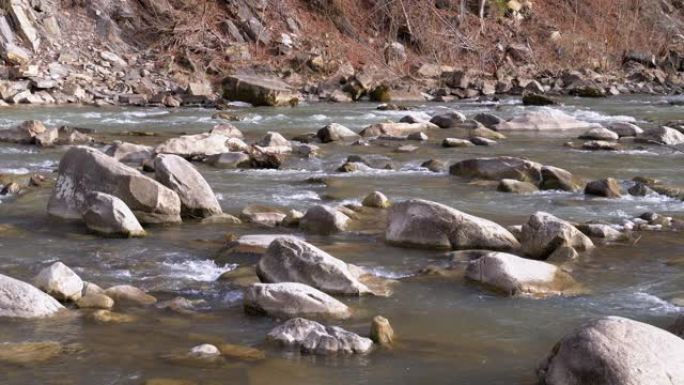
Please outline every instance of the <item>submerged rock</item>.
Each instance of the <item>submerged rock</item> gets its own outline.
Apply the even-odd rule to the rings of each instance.
[[[507,250],[519,247],[519,243],[511,233],[501,226],[491,221],[464,213],[445,205],[425,200],[414,199],[397,203],[390,208],[387,228],[385,235],[388,242],[394,244],[419,247],[461,249],[474,249],[479,248],[497,250]]]
[[[174,222],[180,222],[180,200],[177,194],[173,191],[136,170],[125,165],[97,150],[87,147],[77,146],[68,150],[60,162],[57,183],[48,203],[48,211],[51,215],[67,219],[80,219],[84,211],[88,207],[86,198],[90,192],[97,191],[115,196],[123,201],[133,212],[140,221],[147,223]]]
[[[684,384],[684,340],[662,329],[643,323],[620,317],[605,317],[586,324],[570,333],[558,342],[538,370],[537,374],[540,381],[548,385],[586,385],[601,384],[606,385],[647,384],[680,385]]]
[[[284,318],[303,317],[343,319],[351,317],[351,311],[346,305],[332,297],[316,289],[304,284],[291,282],[286,283],[254,284],[246,288],[244,294],[244,303],[245,311],[249,313],[264,314],[274,317]]]
[[[34,283],[37,287],[56,298],[63,301],[76,301],[81,297],[84,284],[80,277],[68,267],[61,262],[56,262],[51,265],[43,269],[34,279]]]
[[[112,309],[115,303],[113,299],[108,296],[104,294],[87,294],[76,301],[76,305],[80,308],[93,309],[101,309],[108,310]]]
[[[445,138],[442,143],[442,147],[449,148],[467,147],[471,147],[476,145],[469,140],[454,138]]]
[[[499,157],[477,158],[464,160],[456,163],[451,166],[449,170],[450,174],[463,177],[490,180],[512,179],[525,182],[529,182],[537,185],[541,182],[542,178],[541,174],[542,164],[524,159],[520,158],[504,156]]]
[[[534,184],[528,182],[524,182],[512,179],[502,179],[499,184],[497,188],[498,191],[503,192],[516,193],[520,194],[531,193],[539,191],[539,188]]]
[[[553,264],[523,258],[510,254],[498,252],[491,252],[469,262],[465,272],[467,278],[495,291],[511,296],[518,295],[527,295],[540,296],[565,294],[576,287],[576,283],[572,278]]]
[[[43,341],[42,342],[0,343],[0,362],[5,363],[22,366],[40,363],[53,359],[64,353],[65,347],[57,341]]]
[[[346,230],[350,219],[349,217],[338,210],[327,206],[319,205],[309,208],[301,219],[299,224],[301,229],[310,233],[326,235],[342,232]]]
[[[53,315],[64,308],[57,300],[33,286],[22,281],[0,274],[0,317],[25,318],[40,318]]]
[[[382,193],[378,191],[374,191],[365,197],[362,202],[362,205],[366,207],[381,208],[388,208],[391,204],[388,198]]]
[[[156,298],[133,286],[127,285],[119,285],[108,288],[103,293],[108,296],[120,304],[150,305],[157,302]]]
[[[370,289],[358,279],[359,268],[353,267],[310,244],[300,240],[289,238],[278,238],[271,243],[265,255],[259,260],[256,271],[261,281],[267,283],[296,282],[308,285],[329,294],[347,294],[358,295],[372,293]]]
[[[370,331],[370,339],[374,342],[382,346],[390,347],[393,343],[394,337],[394,331],[388,319],[384,317],[380,316],[375,316],[372,321]]]
[[[519,237],[523,253],[533,258],[543,260],[547,258],[557,249],[563,247],[572,247],[579,251],[585,251],[593,248],[594,244],[590,239],[570,223],[544,212],[537,212],[531,216],[523,226]]]
[[[281,346],[298,349],[303,353],[323,355],[339,353],[354,354],[361,354],[370,352],[373,346],[372,340],[365,338],[336,326],[325,326],[317,322],[301,318],[294,318],[278,326],[269,332],[267,338],[271,342],[279,344]]]
[[[167,154],[159,154],[155,159],[155,173],[156,179],[164,185],[177,193],[181,202],[181,213],[184,216],[195,217],[208,217],[221,214],[222,210],[214,193],[210,186],[198,171],[187,161],[179,156]]]
[[[116,197],[111,195],[97,192],[87,194],[87,208],[83,215],[83,219],[88,229],[104,235],[112,236],[135,237],[145,236],[146,233],[131,210],[123,201]]]

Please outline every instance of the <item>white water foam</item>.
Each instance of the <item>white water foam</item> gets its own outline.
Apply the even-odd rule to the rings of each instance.
[[[215,281],[223,273],[234,269],[238,266],[235,264],[227,264],[223,266],[217,265],[215,261],[211,260],[188,260],[181,262],[163,262],[162,265],[165,273],[174,278],[197,281],[208,282]]]

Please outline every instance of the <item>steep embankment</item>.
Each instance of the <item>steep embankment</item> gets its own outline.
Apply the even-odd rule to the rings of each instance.
[[[679,70],[684,69],[682,1],[602,0],[488,1],[480,19],[478,0],[278,0],[125,0],[114,2],[103,0],[8,0],[3,2],[4,16],[0,16],[0,51],[4,60],[0,98],[8,103],[159,103],[171,106],[212,102],[211,94],[226,74],[246,71],[278,76],[313,99],[349,100],[383,86],[374,95],[383,100],[390,93],[394,99],[420,97],[420,90],[443,99],[516,92],[528,89],[551,92],[573,92],[581,94],[639,92],[679,92],[682,81]]]

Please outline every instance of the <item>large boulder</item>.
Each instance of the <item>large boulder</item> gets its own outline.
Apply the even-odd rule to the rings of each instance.
[[[306,242],[291,238],[278,238],[271,243],[266,253],[260,260],[257,266],[256,272],[261,281],[266,283],[297,282],[305,284],[330,294],[348,294],[357,295],[370,293],[370,289],[358,279],[359,268],[350,265],[330,255],[324,251]]]
[[[594,244],[590,239],[574,226],[570,223],[545,212],[538,212],[530,216],[527,223],[522,226],[522,230],[520,236],[521,249],[524,254],[533,258],[543,260],[547,258],[557,249],[564,247],[572,247],[579,251],[585,251],[593,248]]]
[[[244,306],[247,313],[264,314],[274,317],[284,318],[305,317],[339,319],[345,319],[351,317],[351,311],[346,305],[332,297],[316,289],[304,284],[291,282],[285,283],[253,284],[246,288],[244,294]]]
[[[116,141],[105,150],[106,154],[121,162],[139,165],[144,161],[152,158],[154,154],[154,149],[150,146],[118,141]]]
[[[620,317],[605,317],[590,322],[568,334],[556,344],[537,372],[540,382],[549,385],[641,385],[645,384],[662,385],[684,385],[684,339],[651,325]]]
[[[185,158],[203,157],[220,154],[233,151],[242,151],[246,150],[250,147],[239,138],[233,137],[229,137],[219,133],[201,133],[203,134],[186,135],[169,139],[155,147],[155,152],[159,154],[172,154],[181,156]]]
[[[491,252],[469,262],[466,271],[466,278],[479,283],[492,290],[509,296],[522,295],[543,296],[564,294],[575,287],[575,282],[571,277],[556,266],[550,263],[522,258],[514,255],[500,252]]]
[[[549,108],[543,108],[537,111],[528,111],[496,126],[497,131],[546,131],[569,130],[585,130],[598,127],[602,127],[598,124],[582,121],[575,118],[561,111]]]
[[[98,192],[88,193],[87,200],[87,208],[83,215],[83,219],[87,227],[91,230],[98,233],[109,236],[140,237],[146,234],[136,217],[127,205],[120,199],[114,196],[107,194]]]
[[[336,326],[325,326],[317,322],[301,318],[293,318],[271,330],[268,334],[267,339],[268,341],[288,348],[300,350],[302,353],[322,355],[339,353],[354,354],[360,354],[369,352],[373,346],[372,340],[365,338]]]
[[[317,136],[321,142],[326,143],[337,141],[347,140],[351,140],[355,139],[359,137],[359,135],[345,126],[335,123],[331,123],[322,128],[317,132]]]
[[[472,249],[479,248],[495,250],[507,250],[519,247],[519,243],[511,233],[501,226],[491,221],[464,213],[445,205],[425,200],[413,199],[394,204],[389,210],[389,215],[386,233],[386,239],[389,243],[418,247],[461,249]]]
[[[48,202],[48,212],[54,216],[67,219],[80,219],[84,211],[88,209],[87,199],[88,193],[96,191],[105,193],[115,196],[123,201],[133,212],[140,221],[148,223],[180,222],[181,203],[177,194],[160,183],[121,163],[99,151],[88,147],[77,146],[68,150],[62,158],[59,167],[59,173],[54,191]]]
[[[223,83],[223,94],[224,98],[234,101],[242,101],[250,103],[256,106],[279,106],[296,105],[299,100],[298,96],[289,85],[278,79],[247,75],[233,75],[227,77]]]
[[[40,318],[50,316],[64,308],[57,300],[33,286],[22,281],[0,274],[0,317],[29,318]]]
[[[620,185],[620,182],[613,178],[605,178],[598,180],[592,181],[586,184],[584,191],[586,195],[591,195],[609,198],[618,198],[622,196],[622,189]]]
[[[84,284],[80,277],[72,270],[61,262],[56,262],[51,265],[43,269],[39,273],[34,279],[34,284],[40,289],[51,295],[59,300],[66,301],[75,301],[81,298],[83,288]]]
[[[9,129],[0,130],[0,142],[5,142],[23,144],[34,144],[49,131],[42,122],[35,120],[30,120],[23,122],[17,126]]]
[[[424,132],[438,128],[436,125],[428,122],[422,123],[381,123],[373,124],[363,129],[360,133],[361,136],[366,137],[376,137],[380,136],[397,137],[404,137],[412,134]]]
[[[342,232],[347,229],[350,219],[349,217],[338,210],[334,208],[322,205],[317,205],[308,209],[300,221],[300,228],[305,231],[310,233],[326,235]]]
[[[181,215],[191,217],[206,217],[221,214],[222,210],[214,193],[209,185],[199,172],[187,161],[179,156],[168,154],[159,154],[155,159],[155,175],[157,180],[178,194],[181,202]]]
[[[541,174],[542,164],[521,158],[503,156],[498,157],[476,158],[460,161],[452,165],[449,170],[450,174],[463,177],[490,180],[513,179],[538,185],[542,179]]]
[[[665,126],[650,129],[637,136],[636,141],[643,143],[667,145],[678,145],[684,143],[684,134],[673,128]]]

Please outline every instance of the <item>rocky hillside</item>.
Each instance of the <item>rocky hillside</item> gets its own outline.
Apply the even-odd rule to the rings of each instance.
[[[684,66],[684,3],[680,0],[548,0],[544,1],[468,0],[88,0],[3,0],[0,18],[0,52],[2,57],[0,97],[5,103],[163,104],[167,106],[215,104],[223,80],[230,74],[247,73],[279,78],[285,82],[276,87],[291,87],[303,97],[313,100],[351,101],[367,95],[376,100],[430,98],[440,100],[527,91],[576,94],[590,96],[633,92],[656,93],[680,93]],[[240,98],[229,89],[226,96],[232,99]]]

